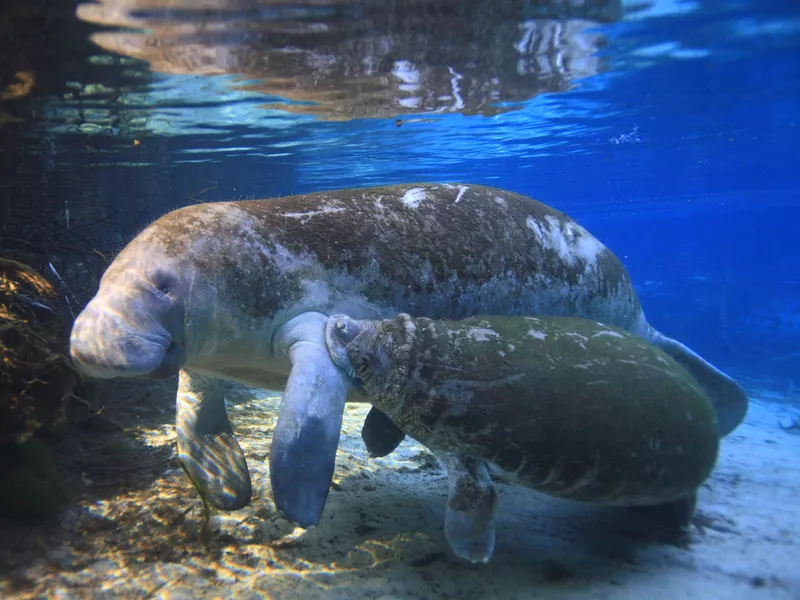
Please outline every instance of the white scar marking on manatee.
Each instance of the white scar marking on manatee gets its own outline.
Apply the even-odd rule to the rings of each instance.
[[[466,191],[470,188],[467,186],[460,186],[459,188],[459,192],[454,202],[454,203],[458,204],[461,199],[465,191]]]
[[[573,332],[568,332],[563,334],[570,338],[574,338],[581,347],[585,350],[586,348],[585,342],[587,342],[589,338],[580,334]]]
[[[544,240],[544,234],[541,228],[534,218],[535,217],[528,215],[526,222],[527,227],[536,233],[540,239]]]
[[[571,236],[569,237],[561,230],[559,220],[551,216],[546,216],[545,221],[547,225],[545,234],[543,241],[545,247],[555,250],[564,261],[571,266],[573,266],[576,258],[570,247]]]
[[[596,266],[598,255],[605,250],[605,246],[585,229],[576,223],[570,222],[563,222],[555,216],[550,215],[544,216],[544,224],[540,224],[533,216],[529,215],[526,221],[527,227],[533,231],[539,238],[544,247],[556,251],[563,260],[570,266],[574,266],[578,259],[584,260],[586,265],[585,272],[589,271]]]
[[[593,338],[597,337],[606,336],[614,337],[619,338],[623,338],[624,336],[623,335],[619,333],[614,331],[608,330],[609,331],[604,331],[593,334]]]
[[[536,338],[534,339],[544,340],[547,338],[547,334],[544,332],[532,329],[527,332],[527,335]]]
[[[567,332],[563,335],[569,336],[567,337],[577,338],[581,341],[584,342],[588,341],[589,338],[583,335],[576,332]]]
[[[310,253],[298,254],[293,253],[284,246],[276,243],[273,250],[267,247],[262,246],[262,251],[264,255],[272,257],[276,265],[281,271],[292,272],[304,267],[320,269],[320,265]]]
[[[495,196],[494,201],[498,204],[502,206],[505,206],[506,202],[504,198],[497,196]]]
[[[569,332],[564,334],[568,337],[573,338],[573,341],[577,342],[580,347],[586,350],[586,342],[590,341],[587,337],[578,333]]]
[[[424,188],[413,188],[406,191],[402,199],[403,204],[408,207],[414,209],[418,208],[422,201],[424,201],[427,197],[426,192]]]
[[[472,340],[479,342],[488,341],[493,338],[500,337],[498,333],[491,329],[478,327],[470,327],[468,330],[467,337]]]
[[[332,213],[337,213],[344,212],[346,209],[342,207],[324,206],[319,210],[303,212],[297,212],[283,213],[282,216],[292,218],[300,219],[304,221],[314,216]]]

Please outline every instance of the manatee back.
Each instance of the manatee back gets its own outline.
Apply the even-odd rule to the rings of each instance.
[[[456,322],[416,319],[417,338],[401,409],[393,418],[409,434],[435,449],[463,452],[491,462],[523,484],[552,495],[607,504],[632,505],[666,502],[693,492],[709,475],[715,462],[719,446],[714,410],[709,400],[687,372],[664,352],[626,331],[587,320],[570,318],[478,317]]]
[[[380,312],[349,315],[359,318],[374,318],[403,312],[435,318],[461,318],[477,314],[545,314],[574,315],[605,320],[626,328],[638,326],[642,316],[638,299],[623,265],[601,242],[563,213],[520,194],[483,186],[420,183],[333,191],[271,199],[196,205],[174,211],[153,224],[143,238],[167,245],[169,254],[188,254],[232,293],[247,294],[236,301],[268,316],[292,300],[300,299],[309,279],[325,283],[325,304],[340,307],[339,297],[357,295]]]

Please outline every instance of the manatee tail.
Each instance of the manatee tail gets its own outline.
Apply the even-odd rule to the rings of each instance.
[[[744,419],[747,412],[749,401],[744,389],[733,379],[715,367],[683,344],[662,334],[649,325],[646,337],[650,342],[665,352],[686,369],[710,398],[717,414],[718,426],[720,437],[724,437],[735,429]]]

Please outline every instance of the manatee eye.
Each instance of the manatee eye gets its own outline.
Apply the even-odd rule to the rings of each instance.
[[[358,336],[361,331],[360,323],[347,317],[342,317],[335,320],[333,327],[332,334],[338,342],[346,346],[352,342]]]
[[[339,339],[341,340],[345,340],[348,330],[346,322],[342,320],[338,320],[335,324],[335,329]]]
[[[166,271],[160,270],[153,273],[151,277],[151,283],[156,290],[161,293],[167,295],[174,291],[177,286],[177,278],[173,275]]]

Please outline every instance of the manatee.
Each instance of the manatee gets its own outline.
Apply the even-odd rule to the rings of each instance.
[[[688,371],[660,349],[630,332],[594,321],[570,317],[479,316],[457,321],[414,318],[404,313],[383,321],[355,320],[341,314],[329,317],[325,339],[334,362],[360,383],[370,403],[390,418],[401,430],[430,449],[446,465],[449,493],[445,514],[445,536],[455,554],[473,562],[488,562],[494,550],[497,501],[492,474],[552,496],[610,506],[651,507],[678,525],[687,524],[695,507],[697,490],[715,466],[719,445],[717,417],[713,404]]]
[[[85,375],[102,378],[179,376],[176,421],[179,459],[206,502],[225,510],[240,509],[251,500],[251,484],[246,461],[226,414],[222,383],[227,380],[263,389],[284,390],[269,457],[270,477],[275,506],[288,519],[307,528],[320,520],[330,486],[345,400],[364,402],[363,395],[331,360],[323,337],[328,316],[341,312],[357,319],[384,319],[402,312],[432,318],[458,319],[481,314],[577,316],[606,322],[632,332],[656,344],[689,369],[715,402],[723,432],[732,430],[743,418],[748,398],[734,381],[676,341],[661,335],[648,324],[626,270],[614,254],[574,220],[544,204],[512,192],[477,185],[413,184],[361,189],[349,189],[272,199],[196,204],[169,212],[145,228],[119,253],[103,275],[97,293],[75,320],[69,347],[74,364]],[[404,436],[389,419],[374,410],[365,424],[364,438],[373,455],[390,453]]]

